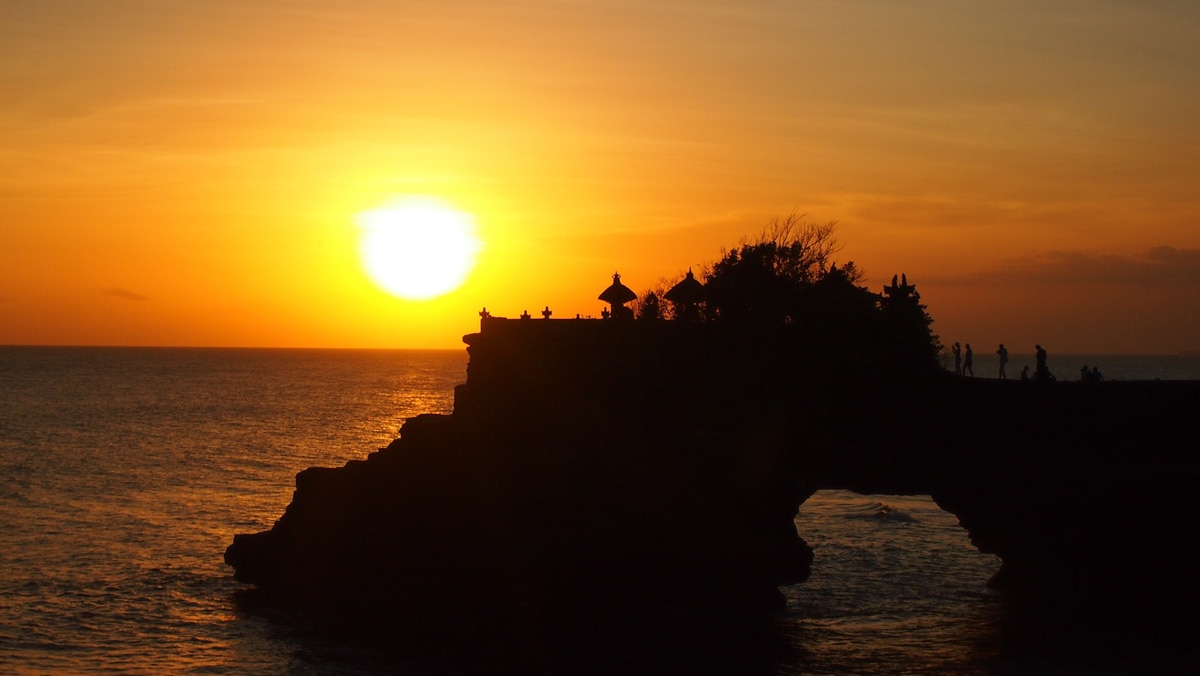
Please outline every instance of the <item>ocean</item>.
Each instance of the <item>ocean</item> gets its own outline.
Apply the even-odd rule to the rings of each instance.
[[[465,380],[465,351],[421,351],[0,347],[0,672],[17,674],[152,673],[243,674],[429,674],[454,672],[459,667],[424,662],[318,636],[244,607],[222,553],[235,534],[266,530],[291,500],[295,473],[309,466],[339,466],[389,444],[407,417],[453,410],[453,387]],[[1104,645],[1045,650],[1012,645],[1002,599],[985,587],[999,560],[975,550],[953,516],[941,511],[928,497],[870,495],[823,490],[803,505],[795,523],[817,555],[810,581],[784,590],[790,605],[777,622],[784,646],[766,661],[750,659],[740,673],[1129,673],[1190,671],[1198,665],[1182,655],[1111,654]],[[1052,356],[1049,365],[1060,379],[1075,379],[1084,363],[1115,379],[1200,379],[1200,357]],[[995,364],[978,355],[976,374],[994,377]],[[1032,356],[1013,355],[1008,374],[1014,376]],[[680,665],[695,672],[695,664],[680,655]]]

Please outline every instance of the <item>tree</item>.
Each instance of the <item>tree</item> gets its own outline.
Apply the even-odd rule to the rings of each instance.
[[[761,325],[794,325],[812,342],[867,368],[881,369],[904,365],[934,368],[942,345],[931,329],[932,321],[916,290],[905,278],[876,294],[860,284],[864,273],[850,260],[839,267],[833,257],[841,249],[834,236],[836,222],[813,224],[794,214],[771,222],[758,238],[725,252],[720,260],[705,269],[706,320]]]
[[[933,364],[938,362],[940,353],[943,347],[938,336],[932,332],[932,318],[928,313],[915,286],[909,284],[906,275],[902,276],[902,281],[898,281],[894,274],[890,287],[885,285],[879,303],[884,322],[886,337],[900,349],[911,352]]]
[[[637,303],[636,312],[637,319],[641,320],[654,321],[662,318],[661,308],[658,295],[654,291],[650,291]]]
[[[634,311],[637,318],[670,320],[675,318],[671,304],[661,302],[670,288],[673,282],[665,278],[660,278],[657,283],[644,291],[634,303]]]
[[[724,252],[721,259],[704,270],[708,319],[715,320],[794,323],[801,318],[805,294],[837,269],[832,256],[841,248],[833,236],[836,223],[814,224],[805,221],[803,216],[794,213],[785,218],[772,220],[757,239]],[[852,263],[837,272],[837,278],[852,285],[862,277]]]

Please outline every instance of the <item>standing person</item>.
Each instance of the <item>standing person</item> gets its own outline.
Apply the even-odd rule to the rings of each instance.
[[[969,374],[973,378],[973,352],[969,343],[965,344],[965,349],[963,365],[963,374],[965,375]]]
[[[999,344],[999,348],[996,352],[999,358],[999,364],[998,379],[1006,379],[1006,366],[1009,360],[1008,352],[1004,345],[1005,344]]]
[[[955,341],[951,351],[954,356],[955,366],[955,374],[961,376],[962,374],[962,351],[959,343]]]
[[[1039,343],[1035,347],[1036,370],[1035,368],[1035,380],[1042,382],[1047,382],[1054,379],[1047,366],[1047,352]]]

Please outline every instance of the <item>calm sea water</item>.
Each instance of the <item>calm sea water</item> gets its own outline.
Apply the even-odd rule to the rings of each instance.
[[[268,529],[290,501],[295,473],[311,465],[338,466],[390,443],[406,417],[452,411],[454,386],[465,379],[466,352],[0,347],[0,673],[19,673],[428,674],[445,670],[304,634],[241,609],[234,594],[240,587],[221,557],[234,534]],[[818,555],[811,581],[785,590],[791,605],[779,623],[789,647],[770,669],[779,673],[1093,673],[1099,663],[1110,673],[1137,672],[1140,661],[1115,662],[1084,651],[1050,655],[1017,653],[1004,644],[1002,602],[984,587],[999,561],[975,551],[954,518],[925,498],[822,492],[804,505],[796,523]],[[1085,357],[1112,378],[1200,378],[1200,358]]]

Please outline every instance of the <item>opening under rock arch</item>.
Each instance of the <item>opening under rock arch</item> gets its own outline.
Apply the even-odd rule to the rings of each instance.
[[[783,621],[784,631],[804,648],[803,668],[826,673],[898,673],[939,660],[947,670],[976,670],[996,656],[993,640],[1002,610],[999,597],[986,584],[1000,566],[999,557],[978,552],[954,515],[942,510],[929,496],[867,495],[839,490],[821,490],[802,504],[795,521],[797,530],[814,550],[813,574],[807,582],[782,589],[788,600],[788,611]],[[930,655],[930,646],[939,646],[936,655]]]

